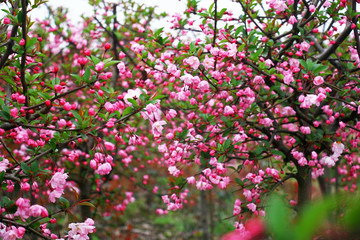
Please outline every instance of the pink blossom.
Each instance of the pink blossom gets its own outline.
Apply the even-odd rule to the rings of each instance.
[[[270,7],[271,8],[279,12],[282,12],[289,8],[286,5],[285,1],[279,0],[271,0],[268,2]]]
[[[215,60],[212,58],[208,57],[208,55],[206,55],[204,60],[202,64],[206,70],[211,69],[209,68],[213,68]]]
[[[285,71],[284,74],[284,78],[283,80],[285,84],[289,85],[291,83],[295,81],[293,77],[293,75],[291,71]]]
[[[25,39],[21,39],[19,43],[20,46],[24,46],[25,44]]]
[[[48,214],[49,216],[47,209],[45,207],[35,204],[37,205],[33,205],[29,208],[31,216],[36,217],[40,217],[38,216],[44,217],[48,217]]]
[[[200,62],[198,58],[194,56],[192,56],[184,60],[184,62],[191,66],[194,70],[197,70],[200,64]]]
[[[10,111],[10,115],[15,118],[17,118],[18,110],[17,108],[12,108]]]
[[[318,99],[317,95],[313,94],[307,94],[306,97],[304,97],[303,101],[300,106],[300,108],[309,108],[313,105],[319,106],[320,104],[321,103],[316,100]],[[299,103],[300,101],[300,97],[304,95],[301,95],[299,98]]]
[[[63,171],[59,172],[56,172],[52,177],[49,183],[53,189],[60,189],[64,188],[66,183],[66,179],[68,178],[68,174],[67,173],[63,173]]]
[[[293,25],[294,24],[298,22],[295,16],[293,15],[291,16],[290,17],[288,22]]]
[[[67,124],[65,119],[61,119],[57,121],[60,128],[62,128],[66,126],[66,124]]]
[[[163,125],[164,125],[167,123],[163,120],[159,121],[157,121],[153,123],[152,128],[153,133],[155,137],[159,137],[161,134],[163,129]]]
[[[321,158],[319,162],[323,165],[326,166],[331,167],[335,166],[335,162],[334,158],[333,158],[329,156],[324,156],[326,157]]]
[[[310,5],[309,7],[309,11],[312,13],[316,11],[316,7],[314,5]]]
[[[4,171],[6,171],[6,170],[8,167],[9,163],[8,159],[4,158],[1,157],[0,160],[1,158],[0,165],[0,173]]]
[[[138,88],[134,90],[133,89],[129,89],[125,95],[123,99],[124,99],[125,103],[129,105],[133,105],[127,100],[130,99],[135,99],[135,100],[139,99],[139,98],[142,93],[141,89],[139,88]],[[146,92],[145,89],[144,91]]]
[[[198,89],[204,93],[209,91],[210,87],[209,88],[209,84],[208,82],[203,80],[204,81],[201,81],[198,85]]]
[[[10,24],[11,22],[11,20],[10,19],[6,17],[6,18],[3,19],[3,23],[6,24]]]
[[[257,85],[261,85],[265,83],[264,79],[263,78],[263,77],[257,75],[253,80],[253,82]]]
[[[55,202],[55,198],[60,198],[64,191],[64,189],[66,185],[66,179],[68,178],[68,174],[63,172],[65,171],[63,169],[61,172],[57,172],[54,174],[49,182],[50,186],[54,189],[53,190],[49,195],[49,201],[54,203]]]
[[[169,120],[175,117],[177,114],[176,110],[172,109],[170,109],[167,113],[165,117],[166,117],[167,120]]]
[[[115,108],[113,104],[109,102],[106,102],[104,106],[106,110],[110,113],[111,113],[115,111]]]
[[[174,175],[172,176],[178,177],[180,174],[180,170],[178,170],[176,166],[172,166],[168,167],[169,174]]]
[[[70,103],[66,102],[63,106],[64,110],[66,111],[70,111],[72,107]]]
[[[300,45],[300,50],[308,52],[306,51],[309,51],[310,45],[311,44],[309,44],[305,41],[303,41]]]
[[[335,141],[332,145],[333,156],[337,158],[341,155],[345,148],[344,144],[336,142]]]
[[[103,164],[101,164],[99,165],[97,171],[95,172],[101,175],[108,175],[110,173],[112,169],[111,165],[107,162]]]
[[[185,84],[189,86],[192,85],[193,81],[193,76],[189,74],[186,74],[180,77],[180,78],[184,83]]]
[[[99,63],[95,65],[95,70],[98,72],[102,71],[105,65],[103,62],[99,62]]]
[[[30,201],[29,199],[25,199],[20,197],[20,198],[17,199],[16,203],[17,207],[17,211],[15,212],[14,216],[19,216],[24,219],[25,219],[29,218],[30,214],[29,207],[30,209]]]
[[[254,203],[250,203],[245,206],[249,207],[247,208],[253,212],[255,212],[257,207]]]
[[[92,219],[88,218],[82,223],[73,223],[69,224],[70,231],[69,229],[68,234],[69,235],[65,236],[70,238],[68,239],[85,240],[89,239],[88,234],[93,233],[94,229],[95,229],[94,222]]]
[[[229,106],[225,106],[224,111],[224,115],[227,116],[234,114],[236,112]]]
[[[195,182],[196,181],[194,176],[189,177],[187,178],[187,182],[190,184],[194,184]]]
[[[306,126],[301,126],[300,129],[303,134],[311,134],[311,130],[310,127]]]
[[[227,50],[227,56],[230,57],[234,57],[237,53],[237,45],[234,43],[231,44],[229,43],[226,45],[227,47],[228,52]]]
[[[55,86],[54,84],[54,89],[57,93],[61,93],[61,92],[63,88],[63,86],[56,84]]]
[[[318,86],[324,83],[324,81],[323,77],[319,76],[316,76],[314,79],[313,84],[314,82],[314,85]]]

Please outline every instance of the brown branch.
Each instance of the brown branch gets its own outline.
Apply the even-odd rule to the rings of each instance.
[[[322,52],[321,54],[316,57],[316,59],[320,61],[320,62],[328,59],[328,58],[331,54],[335,53],[336,50],[340,45],[348,36],[351,32],[352,31],[351,27],[351,23],[347,23],[346,27],[345,28],[341,34],[336,38],[335,43],[331,45]]]
[[[21,5],[22,9],[23,17],[21,25],[22,31],[22,38],[25,42],[23,46],[23,50],[24,52],[22,54],[20,68],[20,78],[23,89],[23,93],[25,97],[25,105],[27,108],[29,104],[28,93],[27,95],[28,90],[27,89],[28,87],[26,81],[25,74],[27,50],[27,24],[26,26],[27,18],[27,0],[21,0]],[[28,119],[28,112],[26,115]]]

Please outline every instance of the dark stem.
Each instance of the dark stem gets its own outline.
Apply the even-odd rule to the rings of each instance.
[[[25,97],[25,106],[28,107],[29,105],[29,100],[27,94],[27,88],[28,88],[25,77],[25,70],[26,58],[27,52],[26,54],[27,46],[26,48],[27,42],[27,28],[26,24],[27,18],[27,0],[21,0],[22,10],[23,16],[22,25],[21,23],[22,31],[22,37],[25,41],[23,48],[23,52],[24,51],[22,55],[20,69],[21,76],[20,76],[23,89],[23,93]],[[28,117],[28,112],[27,114],[27,119]]]

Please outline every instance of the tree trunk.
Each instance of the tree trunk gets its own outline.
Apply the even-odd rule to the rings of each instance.
[[[200,191],[200,212],[201,216],[200,217],[202,232],[203,233],[202,238],[204,240],[209,240],[210,238],[209,230],[208,213],[208,203],[205,191]]]
[[[307,203],[311,200],[312,186],[312,182],[311,169],[307,167],[299,167],[298,170],[297,177],[296,177],[298,184],[298,203],[297,207],[300,211],[304,206]]]
[[[82,166],[80,173],[79,187],[80,189],[80,199],[78,200],[90,199],[91,185],[87,178],[83,176],[80,175],[88,170]],[[89,206],[81,205],[80,208],[81,212],[81,216],[83,221],[91,217],[91,210]]]

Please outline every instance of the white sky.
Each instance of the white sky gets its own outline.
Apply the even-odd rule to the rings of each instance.
[[[48,4],[55,7],[58,6],[62,6],[69,9],[68,17],[71,19],[76,21],[80,20],[81,14],[92,15],[93,11],[91,6],[88,4],[88,0],[49,0]],[[187,1],[185,0],[137,0],[137,2],[146,4],[151,5],[158,5],[158,12],[166,12],[172,14],[178,12],[182,13],[186,9],[186,5]],[[220,0],[218,2],[219,6],[219,10],[226,7],[226,8],[234,10],[235,4],[228,0]],[[45,8],[34,11],[32,15],[41,19],[46,13]],[[208,8],[213,1],[211,0],[201,0],[200,7]],[[112,0],[112,2],[119,2],[116,0]],[[238,8],[239,6],[237,3],[236,5]]]

